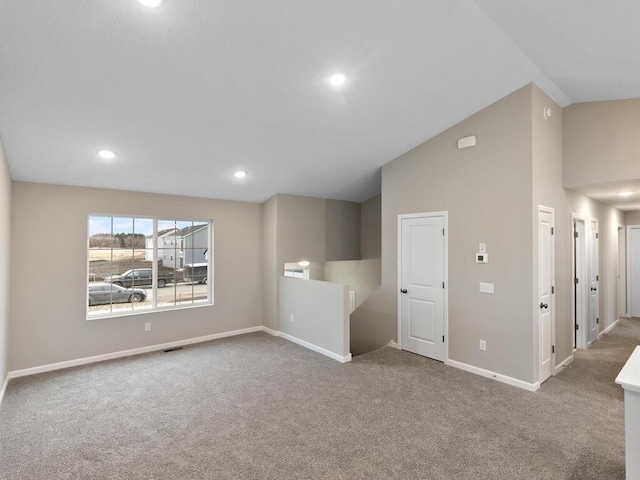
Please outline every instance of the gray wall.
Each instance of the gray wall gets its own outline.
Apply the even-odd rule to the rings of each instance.
[[[554,208],[555,228],[554,242],[555,252],[555,294],[554,298],[556,362],[560,363],[572,355],[573,347],[573,324],[571,304],[572,297],[571,250],[571,212],[562,181],[563,155],[563,134],[562,127],[563,110],[549,97],[535,85],[531,85],[532,95],[532,149],[533,183],[533,229],[537,233],[537,210],[539,205]],[[534,234],[532,255],[534,280],[534,309],[533,313],[536,330],[534,342],[538,340],[537,321],[538,311],[537,307],[538,265],[538,237]],[[537,376],[538,354],[538,343],[534,350],[534,370]],[[545,107],[551,108],[551,118],[545,120],[543,112]]]
[[[395,318],[397,294],[397,215],[407,213],[449,211],[449,358],[529,382],[534,381],[532,365],[532,236],[531,96],[531,87],[525,87],[476,114],[383,167],[382,194],[382,286],[391,302],[386,306]],[[474,149],[457,150],[457,139],[474,134],[479,142]],[[486,244],[490,260],[489,264],[476,264],[474,256],[481,242]],[[479,282],[495,283],[495,295],[479,293]],[[487,352],[479,351],[479,339],[487,340]]]
[[[640,211],[626,211],[628,212],[624,212],[624,219],[625,225],[640,225]]]
[[[370,259],[381,258],[381,196],[378,195],[361,204],[360,233],[360,249],[361,259]]]
[[[290,326],[286,324],[282,326],[278,326],[278,278],[283,275],[285,263],[306,260],[313,262],[323,262],[327,260],[346,260],[359,259],[360,251],[360,203],[323,199],[311,197],[278,194],[267,201],[263,207],[263,221],[262,228],[267,237],[263,250],[263,260],[265,268],[263,280],[266,295],[273,296],[273,305],[270,299],[265,299],[265,310],[263,314],[263,323],[266,327],[277,330],[282,327],[285,334]]]
[[[346,356],[350,353],[349,346],[349,294],[346,286],[322,281],[308,280],[286,277],[279,277],[279,318],[280,330],[298,339],[305,341],[342,357]]]
[[[637,157],[640,150],[640,99],[609,101],[575,104],[565,108],[563,118],[564,154],[564,187],[575,188],[589,185],[640,178],[640,162]]]
[[[277,194],[262,204],[262,271],[263,297],[262,324],[266,327],[276,331],[278,327],[277,323],[277,279],[278,275],[277,256]]]
[[[0,390],[4,384],[9,369],[8,356],[9,344],[8,340],[9,324],[9,308],[10,300],[9,289],[10,257],[12,252],[11,247],[10,231],[11,213],[11,199],[12,183],[6,161],[2,144],[0,142]]]
[[[449,211],[449,358],[530,382],[534,381],[532,362],[532,245],[531,88],[525,87],[384,166],[382,172],[382,286],[352,316],[352,353],[370,350],[397,338],[397,215],[407,213]],[[457,139],[469,135],[476,135],[479,143],[474,149],[457,150]],[[474,257],[481,242],[486,243],[491,263],[484,265],[475,264]],[[495,295],[479,294],[479,282],[494,282],[496,291]],[[478,349],[479,338],[487,341],[487,352]]]
[[[379,258],[370,258],[370,259],[346,261],[328,262],[324,262],[324,281],[348,285],[350,291],[354,291],[356,296],[356,309],[380,286],[380,264],[381,262]]]
[[[13,258],[20,259],[11,264],[12,291],[9,370],[15,370],[96,355],[257,326],[261,325],[262,283],[258,268],[262,261],[261,205],[257,204],[84,188],[43,185],[15,182],[13,186],[11,238]],[[95,212],[186,218],[212,219],[214,223],[214,291],[215,305],[172,311],[158,312],[106,319],[86,321],[87,216]],[[45,239],[49,257],[42,258],[42,243]],[[146,322],[152,322],[152,330],[146,333],[142,325]]]

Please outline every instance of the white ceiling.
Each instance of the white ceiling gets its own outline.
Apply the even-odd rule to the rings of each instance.
[[[604,203],[611,205],[623,211],[631,211],[640,210],[640,179],[626,181],[605,183],[588,186],[577,189],[582,194]],[[628,196],[620,196],[618,192],[631,192],[632,194]]]
[[[575,102],[640,97],[640,38],[633,22],[640,17],[640,2],[581,0],[416,0],[230,1],[164,0],[159,9],[147,9],[134,0],[0,0],[0,132],[13,180],[98,187],[261,202],[278,192],[357,201],[363,201],[380,192],[380,166],[533,80],[562,106]],[[339,70],[348,76],[347,84],[336,90],[326,79]],[[97,159],[99,148],[112,148],[119,156],[112,162]],[[231,174],[241,167],[249,175],[238,181]]]

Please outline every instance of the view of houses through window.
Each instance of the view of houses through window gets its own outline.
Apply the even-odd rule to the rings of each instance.
[[[89,219],[88,250],[88,318],[174,307],[180,307],[211,303],[211,288],[209,284],[211,236],[211,221],[183,220],[91,215]]]

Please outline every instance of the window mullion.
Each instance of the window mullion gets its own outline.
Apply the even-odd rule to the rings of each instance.
[[[157,218],[153,218],[153,239],[152,280],[152,298],[153,296],[152,308],[155,310],[157,307],[157,301],[158,297],[157,293],[158,263],[158,222]]]

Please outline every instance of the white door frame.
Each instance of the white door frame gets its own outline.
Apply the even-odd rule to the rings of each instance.
[[[591,326],[590,322],[591,318],[591,311],[589,311],[587,319],[587,331],[585,332],[586,344],[586,348],[591,347],[600,337],[599,313],[600,301],[599,268],[600,270],[599,243],[599,219],[590,216],[587,229],[588,245],[587,255],[588,261],[588,281],[590,286],[593,274],[595,273],[596,279],[596,287],[595,301],[596,305],[595,320],[595,325],[596,333],[595,338],[592,342],[590,335]],[[593,224],[595,224],[595,229],[597,244],[594,250],[594,241],[591,233]],[[591,296],[590,289],[587,293],[589,300]],[[591,303],[588,299],[589,303],[589,309],[591,309]],[[596,263],[594,272],[594,263]]]
[[[635,251],[634,246],[630,241],[631,235],[631,230],[640,229],[640,225],[627,225],[626,230],[626,258],[627,266],[626,270],[627,292],[627,313],[630,317],[633,315],[631,302],[632,296],[632,291],[635,284],[634,280],[637,281],[639,280],[635,274],[636,273],[632,268],[632,261],[635,260],[634,255]]]
[[[443,314],[445,342],[444,343],[444,359],[445,364],[449,360],[448,353],[449,336],[448,329],[448,289],[449,285],[448,278],[448,211],[441,211],[439,212],[431,212],[407,214],[399,214],[397,221],[397,286],[396,290],[397,312],[397,334],[398,348],[402,350],[402,335],[400,291],[402,287],[401,266],[402,268],[402,249],[401,224],[403,219],[418,218],[442,217],[444,229],[444,248],[443,252],[444,270],[444,279],[445,287],[443,293]]]
[[[539,305],[540,301],[540,280],[539,276],[540,266],[539,241],[540,217],[540,213],[547,213],[551,215],[552,238],[550,248],[550,273],[553,292],[550,296],[550,345],[553,346],[550,358],[551,364],[551,376],[555,375],[556,371],[555,330],[555,231],[555,209],[538,204],[536,219],[536,228],[534,233],[536,249],[535,248],[537,263],[535,266],[535,277],[537,280],[534,284],[534,317],[535,321],[534,349],[536,353],[536,376],[539,383],[541,383],[540,378],[541,363],[540,352],[541,348],[540,335],[540,309]]]
[[[582,349],[587,348],[587,340],[588,328],[587,324],[588,302],[588,296],[586,288],[589,280],[588,273],[588,262],[587,258],[588,252],[587,246],[588,230],[588,218],[577,214],[571,213],[571,225],[570,229],[571,233],[571,294],[572,304],[571,302],[572,320],[576,319],[576,303],[581,300],[581,308],[577,323],[578,328],[577,333],[573,332],[576,338],[576,348]],[[578,240],[574,241],[573,234],[573,222],[582,224],[582,238],[578,237]],[[581,251],[575,252],[575,244],[580,242]],[[575,286],[574,279],[574,272],[580,282]],[[576,266],[576,253],[582,257]],[[577,298],[575,293],[578,288],[581,294],[581,298]]]
[[[618,313],[617,317],[618,321],[621,317],[625,317],[628,315],[627,311],[627,287],[626,256],[626,229],[624,225],[618,225],[618,244],[617,242],[618,249],[618,261],[617,265],[618,269],[617,274],[618,300]]]

